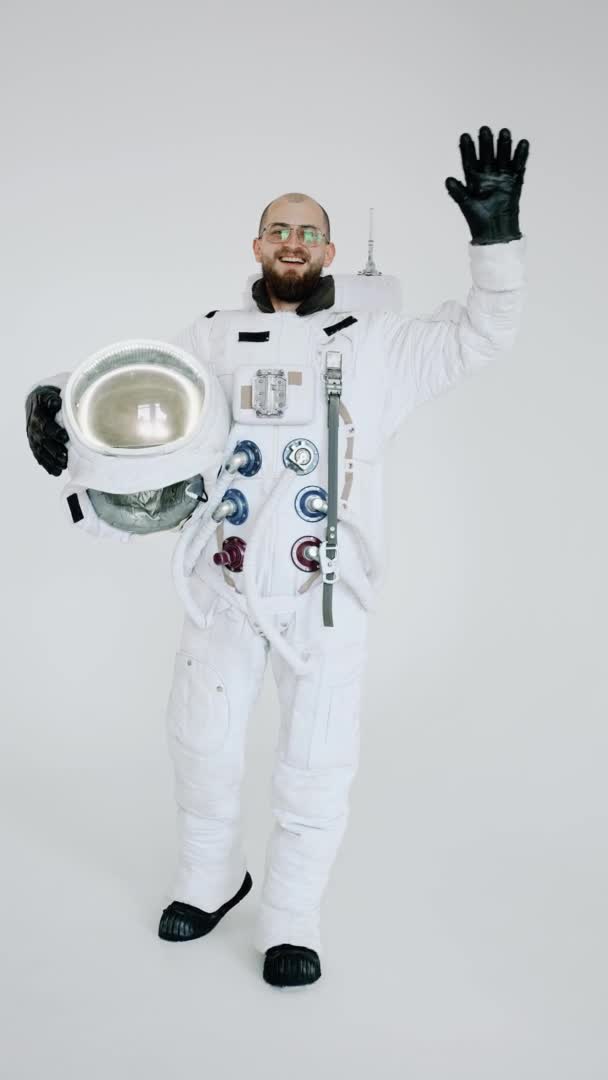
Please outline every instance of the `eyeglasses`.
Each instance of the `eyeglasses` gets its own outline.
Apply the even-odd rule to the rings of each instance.
[[[314,226],[308,225],[290,225],[287,223],[272,223],[263,227],[259,239],[266,232],[268,241],[274,244],[285,243],[290,237],[293,230],[295,229],[299,241],[309,247],[316,246],[328,240],[324,233]]]

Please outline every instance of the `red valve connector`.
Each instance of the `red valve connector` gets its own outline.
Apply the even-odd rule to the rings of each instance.
[[[218,552],[213,555],[213,560],[216,565],[222,565],[232,572],[238,572],[242,571],[243,567],[246,543],[242,538],[236,536],[232,536],[223,541],[222,551]]]
[[[291,551],[291,556],[294,563],[298,569],[307,572],[317,571],[320,567],[318,556],[320,541],[318,537],[310,535],[301,537],[293,544]]]

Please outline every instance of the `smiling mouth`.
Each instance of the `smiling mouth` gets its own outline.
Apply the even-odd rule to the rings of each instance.
[[[284,259],[279,257],[279,262],[285,265],[292,266],[296,266],[305,265],[304,259],[301,261],[297,260],[293,261]]]

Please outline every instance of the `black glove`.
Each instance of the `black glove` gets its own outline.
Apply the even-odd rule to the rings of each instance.
[[[49,473],[58,477],[67,466],[67,448],[68,432],[53,419],[61,407],[61,394],[59,388],[54,386],[39,386],[30,392],[26,400],[26,428],[28,441],[33,454],[37,461]]]
[[[449,194],[460,207],[470,227],[473,245],[502,243],[521,238],[519,226],[519,201],[530,143],[524,139],[520,141],[511,157],[511,132],[504,127],[499,134],[495,153],[492,130],[486,125],[479,130],[479,161],[476,155],[474,142],[468,133],[461,134],[460,148],[466,187],[452,176],[444,181]]]

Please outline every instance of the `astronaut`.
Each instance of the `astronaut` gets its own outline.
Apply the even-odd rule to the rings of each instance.
[[[240,793],[247,725],[270,660],[278,692],[281,721],[272,788],[273,831],[268,845],[255,943],[263,958],[263,979],[273,986],[305,986],[321,975],[321,901],[347,824],[350,788],[358,766],[361,693],[367,653],[368,620],[382,579],[382,462],[389,443],[411,411],[511,349],[518,327],[523,299],[525,239],[519,229],[519,200],[530,144],[522,139],[513,152],[510,131],[502,128],[495,143],[489,127],[480,128],[478,152],[469,133],[460,137],[465,184],[450,176],[445,186],[469,223],[472,285],[465,305],[449,301],[428,317],[406,319],[395,311],[337,307],[334,278],[326,273],[336,256],[327,213],[313,198],[296,193],[284,194],[265,207],[252,250],[262,272],[253,284],[247,308],[206,313],[172,339],[171,345],[212,373],[223,392],[229,410],[231,463],[207,508],[202,503],[181,530],[173,567],[186,610],[167,713],[168,742],[174,764],[179,832],[178,865],[158,932],[165,941],[189,941],[206,934],[252,889],[240,830]],[[68,433],[59,421],[65,378],[61,376],[28,394],[27,435],[37,461],[56,476],[68,466]],[[72,491],[68,496],[73,522],[99,532],[96,514]]]

